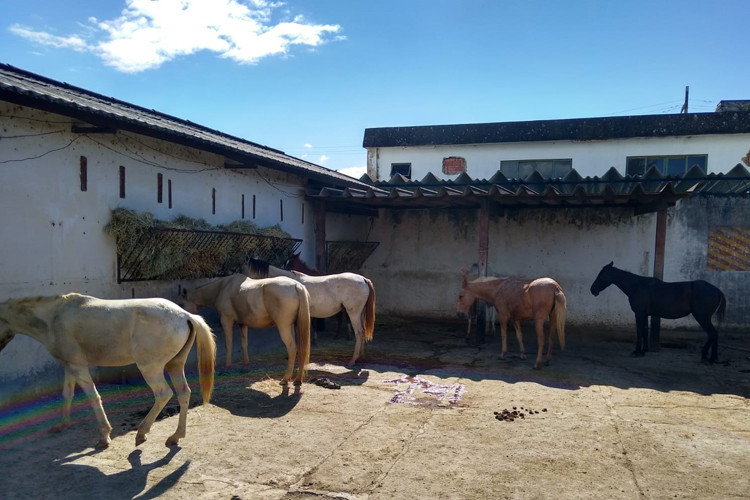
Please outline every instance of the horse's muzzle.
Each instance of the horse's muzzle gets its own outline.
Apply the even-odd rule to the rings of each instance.
[[[595,296],[598,296],[599,292],[599,290],[594,289],[593,285],[590,290],[591,294]]]

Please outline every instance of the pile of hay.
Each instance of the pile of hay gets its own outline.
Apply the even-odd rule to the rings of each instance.
[[[151,213],[118,208],[112,211],[112,219],[103,229],[115,238],[119,258],[120,280],[169,279],[191,279],[226,275],[238,271],[249,255],[276,263],[283,262],[296,245],[296,241],[277,225],[262,229],[250,221],[236,221],[226,225],[213,226],[203,219],[196,219],[180,216],[171,221],[156,220]]]

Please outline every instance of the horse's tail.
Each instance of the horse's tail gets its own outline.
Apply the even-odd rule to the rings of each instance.
[[[309,293],[305,287],[298,283],[296,286],[299,298],[299,304],[296,324],[298,351],[297,359],[298,363],[298,379],[301,381],[306,375],[307,364],[309,363],[310,351],[311,323],[309,307],[310,299]]]
[[[725,318],[726,306],[726,299],[724,294],[719,289],[720,299],[720,303],[715,313],[717,315],[717,319],[719,324],[723,322]]]
[[[373,335],[375,323],[375,316],[376,298],[374,286],[371,280],[365,277],[364,279],[369,288],[369,294],[364,308],[362,313],[363,317],[363,321],[365,341],[370,341],[373,339]]]
[[[196,331],[199,378],[202,396],[204,405],[209,402],[213,388],[214,382],[214,372],[216,352],[216,345],[214,335],[211,329],[204,319],[198,315],[191,314],[189,318],[189,325]]]
[[[565,329],[566,307],[566,298],[562,289],[558,286],[554,294],[554,304],[550,316],[551,321],[555,321],[556,329],[557,327],[558,337],[561,349],[565,349]]]

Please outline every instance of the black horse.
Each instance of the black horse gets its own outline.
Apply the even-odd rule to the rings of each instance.
[[[648,349],[647,332],[648,316],[672,319],[680,318],[691,314],[708,335],[708,339],[702,349],[702,361],[712,363],[717,361],[718,334],[710,319],[717,312],[719,324],[723,320],[726,308],[726,300],[724,295],[717,287],[703,280],[676,282],[665,282],[656,278],[640,276],[617,268],[611,262],[602,268],[590,289],[591,293],[596,296],[611,284],[615,285],[628,296],[631,308],[635,314],[637,332],[636,347],[631,356],[643,356]],[[709,347],[712,353],[709,358]]]

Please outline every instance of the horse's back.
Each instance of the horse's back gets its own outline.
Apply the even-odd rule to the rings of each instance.
[[[184,346],[189,334],[187,321],[189,314],[171,301],[160,298],[126,299],[103,299],[87,296],[79,296],[60,304],[54,322],[50,326],[59,337],[61,350],[81,364],[105,366],[120,366],[144,360],[161,359],[169,360]],[[85,356],[85,362],[79,356]]]

